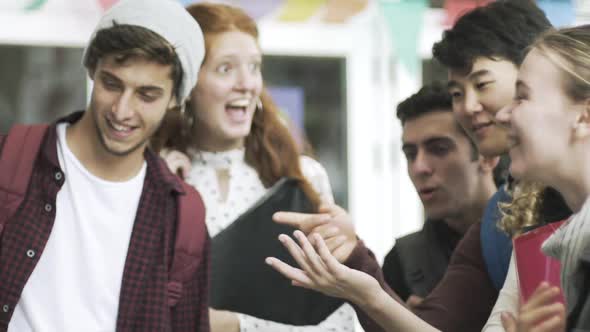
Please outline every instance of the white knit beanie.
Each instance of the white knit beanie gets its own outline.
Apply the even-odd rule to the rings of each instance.
[[[115,23],[119,25],[132,25],[142,27],[158,34],[173,46],[182,66],[183,74],[179,93],[181,105],[186,99],[197,82],[199,70],[205,55],[205,47],[203,34],[197,22],[179,2],[172,0],[121,0],[104,13],[91,37],[91,43],[99,30],[112,27]],[[88,45],[83,54],[83,62],[85,64],[88,50]]]

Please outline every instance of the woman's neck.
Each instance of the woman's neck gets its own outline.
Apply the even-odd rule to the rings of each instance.
[[[233,150],[243,148],[244,144],[245,138],[234,139],[230,138],[225,138],[219,137],[210,131],[204,128],[198,128],[195,132],[195,146],[198,150],[210,152],[221,152]]]
[[[582,207],[587,198],[590,194],[590,187],[587,186],[587,179],[579,179],[575,180],[573,179],[570,181],[564,181],[553,186],[562,194],[566,203],[571,210],[575,213],[579,211]],[[584,178],[588,178],[585,175]]]
[[[590,154],[579,151],[571,154],[573,158],[562,164],[564,166],[560,170],[563,175],[561,176],[553,176],[551,183],[547,182],[547,183],[561,193],[566,203],[574,213],[579,211],[590,194]]]

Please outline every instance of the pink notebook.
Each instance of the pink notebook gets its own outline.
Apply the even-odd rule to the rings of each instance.
[[[513,239],[513,245],[516,261],[516,266],[518,273],[518,279],[521,297],[521,302],[526,302],[542,281],[547,281],[550,285],[561,287],[560,280],[560,263],[557,259],[547,256],[541,251],[541,247],[545,240],[557,230],[564,221],[560,221],[540,227],[525,233]],[[565,303],[563,292],[559,296],[559,301]]]

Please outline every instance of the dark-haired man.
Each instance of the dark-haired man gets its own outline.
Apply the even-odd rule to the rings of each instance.
[[[169,0],[121,0],[102,17],[85,52],[84,65],[94,83],[87,111],[73,113],[48,127],[35,162],[28,191],[20,207],[4,226],[0,243],[0,331],[20,332],[45,331],[75,332],[86,331],[209,331],[208,310],[208,260],[209,242],[204,222],[204,210],[196,211],[193,225],[199,233],[194,242],[196,247],[194,265],[186,266],[185,277],[181,284],[169,284],[178,218],[178,196],[186,194],[179,179],[170,172],[163,161],[147,147],[149,138],[157,130],[166,112],[177,112],[196,83],[204,52],[203,36],[198,25],[179,3]],[[6,136],[0,134],[0,146],[7,150]],[[200,204],[195,193],[193,204]]]
[[[416,189],[423,204],[427,219],[422,230],[397,239],[395,245],[385,258],[383,266],[383,272],[385,279],[392,289],[412,308],[432,291],[445,273],[451,255],[459,241],[472,224],[479,221],[486,203],[496,190],[493,175],[498,158],[480,158],[476,147],[457,122],[452,112],[451,98],[445,85],[435,83],[423,87],[420,91],[400,103],[397,108],[397,116],[402,124],[402,149],[407,161],[409,176]]]

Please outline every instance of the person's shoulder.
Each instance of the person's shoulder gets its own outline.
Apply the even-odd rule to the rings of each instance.
[[[400,242],[410,241],[414,241],[423,237],[425,232],[424,228],[419,230],[405,235],[396,239],[396,244]]]
[[[320,162],[313,158],[309,156],[303,155],[301,155],[299,159],[302,172],[303,172],[304,176],[309,177],[307,176],[311,177],[318,174],[325,174],[326,172],[325,168],[322,166]]]
[[[427,235],[423,228],[421,230],[414,232],[408,234],[403,236],[396,239],[393,247],[396,251],[400,250],[404,252],[413,252],[416,250],[422,250],[431,245],[432,244],[429,240]]]
[[[300,158],[300,165],[303,175],[310,183],[314,189],[320,196],[321,200],[328,203],[333,203],[334,199],[330,182],[328,174],[324,167],[316,160],[308,156],[301,155]]]
[[[159,155],[149,148],[147,148],[144,154],[146,162],[148,166],[148,174],[147,172],[146,177],[150,177],[151,180],[156,181],[156,187],[167,191],[170,189],[177,192],[183,192],[183,180],[178,176],[171,171],[167,165],[165,160]],[[153,171],[149,171],[150,169]]]

